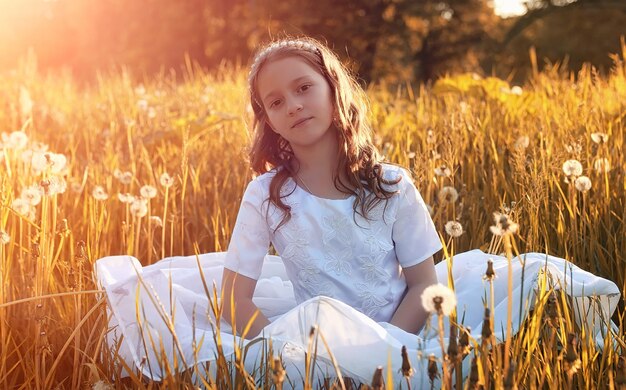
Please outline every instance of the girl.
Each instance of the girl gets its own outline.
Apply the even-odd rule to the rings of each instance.
[[[411,333],[419,332],[427,316],[419,301],[424,288],[437,282],[432,255],[441,248],[440,240],[421,197],[405,170],[382,162],[371,140],[367,119],[364,93],[335,55],[323,45],[310,38],[274,42],[258,53],[252,65],[248,80],[253,111],[255,136],[250,155],[252,168],[259,176],[251,182],[245,192],[226,258],[223,279],[225,319],[234,319],[237,329],[242,329],[252,320],[247,337],[254,337],[270,322],[251,300],[270,241],[282,257],[298,303],[323,295],[338,299],[378,321],[388,322]]]
[[[577,268],[564,260],[543,254],[527,254],[512,260],[475,251],[454,255],[454,266],[445,261],[433,266],[433,256],[442,246],[421,196],[403,168],[382,162],[370,139],[364,93],[331,51],[315,40],[304,38],[275,42],[262,49],[254,59],[248,79],[253,112],[255,136],[249,159],[256,174],[244,193],[228,252],[168,258],[146,267],[130,256],[111,256],[96,261],[96,274],[105,291],[112,314],[107,342],[128,367],[156,380],[176,370],[193,368],[193,373],[216,380],[216,364],[197,364],[216,361],[216,355],[233,356],[238,346],[245,345],[244,363],[248,373],[256,372],[265,352],[263,344],[237,337],[272,339],[273,352],[281,356],[291,384],[297,387],[310,372],[306,372],[311,336],[318,335],[330,349],[316,347],[315,382],[333,374],[338,363],[341,373],[368,384],[375,366],[391,364],[395,384],[402,380],[402,346],[416,371],[411,380],[416,389],[430,387],[424,356],[442,354],[437,332],[420,332],[427,318],[420,299],[425,287],[437,283],[447,284],[450,275],[455,285],[457,315],[476,340],[480,340],[485,303],[494,309],[493,329],[505,329],[509,319],[514,334],[530,309],[524,303],[531,300],[540,274],[547,274],[571,296],[575,307],[600,341],[621,294],[616,285]],[[488,261],[492,259],[494,273],[504,275],[510,271],[514,282],[513,296],[508,297],[507,278],[499,278],[485,284],[482,280]],[[222,289],[218,300],[204,289],[212,281]],[[216,318],[216,302],[221,301],[223,323]],[[270,243],[281,257],[267,255]],[[510,317],[507,312],[509,298],[514,309]]]

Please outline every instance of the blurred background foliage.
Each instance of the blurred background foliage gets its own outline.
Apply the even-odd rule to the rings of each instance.
[[[39,70],[68,72],[78,80],[89,82],[96,79],[98,72],[124,67],[137,79],[183,67],[189,62],[195,62],[207,70],[218,68],[226,63],[247,64],[256,46],[272,37],[305,34],[327,41],[344,59],[350,59],[352,68],[364,82],[379,81],[388,83],[425,82],[446,74],[469,71],[484,75],[492,75],[522,83],[532,70],[529,49],[535,47],[540,69],[547,64],[562,63],[570,70],[577,72],[585,61],[592,64],[601,72],[609,71],[612,62],[608,54],[620,51],[620,36],[626,35],[626,0],[526,0],[527,13],[521,16],[503,19],[495,14],[490,0],[322,0],[293,2],[271,0],[0,0],[0,71],[15,68],[29,53],[37,59]]]

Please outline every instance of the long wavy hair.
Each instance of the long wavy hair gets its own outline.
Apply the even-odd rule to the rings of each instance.
[[[248,79],[251,105],[254,114],[253,125],[254,135],[249,155],[251,166],[254,172],[259,175],[276,168],[276,173],[270,182],[269,201],[285,213],[277,229],[291,218],[290,208],[282,199],[290,194],[281,193],[282,187],[290,177],[295,179],[298,163],[288,141],[273,131],[268,122],[266,113],[261,101],[257,85],[258,74],[266,63],[287,57],[299,57],[325,78],[331,88],[335,113],[335,118],[333,122],[339,147],[339,157],[334,173],[334,185],[339,191],[348,195],[355,195],[353,206],[354,212],[369,220],[368,213],[382,201],[387,202],[397,191],[388,190],[383,186],[397,184],[400,179],[388,180],[383,177],[382,160],[371,138],[371,127],[366,117],[368,102],[364,91],[332,51],[325,45],[311,37],[301,37],[293,39],[271,42],[260,48],[255,56]]]

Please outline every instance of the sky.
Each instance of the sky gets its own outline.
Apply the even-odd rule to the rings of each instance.
[[[504,17],[520,15],[526,12],[526,9],[523,3],[525,0],[493,0],[495,12],[498,16]]]

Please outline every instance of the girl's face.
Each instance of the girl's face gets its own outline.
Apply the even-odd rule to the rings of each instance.
[[[257,90],[260,101],[266,113],[267,119],[273,131],[279,134],[289,142],[296,154],[298,149],[310,147],[326,140],[337,141],[334,132],[330,131],[333,121],[334,108],[331,88],[325,78],[301,58],[295,56],[291,56],[268,62],[262,66],[257,78]]]

